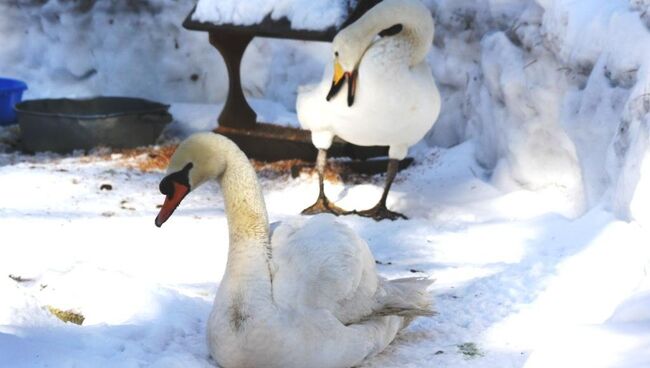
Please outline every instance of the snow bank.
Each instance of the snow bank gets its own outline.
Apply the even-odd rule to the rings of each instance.
[[[440,118],[426,139],[428,143],[448,147],[470,139],[477,145],[476,160],[491,172],[492,183],[505,190],[523,187],[531,190],[556,189],[572,204],[574,215],[582,212],[585,208],[582,172],[574,143],[562,125],[563,99],[564,93],[571,85],[563,71],[559,69],[554,56],[543,45],[542,23],[543,9],[533,1],[469,1],[465,2],[439,1],[431,4],[437,20],[436,39],[429,60],[444,98]]]
[[[635,197],[647,195],[637,192],[637,187],[643,187],[641,168],[645,160],[648,143],[647,119],[650,108],[650,99],[647,92],[650,81],[650,33],[641,18],[640,4],[630,10],[630,4],[623,1],[601,1],[557,2],[546,4],[543,29],[547,41],[561,63],[571,70],[581,72],[584,78],[567,93],[562,120],[577,149],[584,178],[585,192],[590,203],[595,203],[606,194],[610,196],[614,211],[625,217],[646,217],[643,212],[635,209]]]
[[[25,99],[48,97],[83,97],[99,95],[115,95],[141,97],[171,103],[218,103],[224,101],[227,91],[227,72],[221,56],[208,42],[206,33],[186,30],[180,25],[194,5],[195,0],[149,0],[129,3],[98,1],[71,2],[50,0],[43,4],[34,2],[0,2],[0,32],[3,36],[3,44],[0,53],[0,75],[25,80],[29,86]],[[296,92],[299,85],[312,82],[321,76],[325,61],[329,59],[329,45],[324,43],[281,40],[255,39],[247,49],[242,65],[242,84],[247,97],[260,97],[283,104],[285,109],[294,110]],[[282,121],[295,121],[295,117],[285,117]],[[243,6],[250,2],[237,2]],[[217,110],[212,119],[216,120]]]
[[[199,0],[192,18],[197,21],[223,24],[248,25],[259,23],[267,16],[274,20],[286,18],[294,29],[315,30],[322,30],[335,26],[340,26],[347,18],[349,13],[356,4],[357,0],[288,0],[284,1],[272,0],[250,0],[246,1],[232,0]]]
[[[575,0],[539,0],[503,2],[464,2],[460,5],[440,0],[432,4],[438,21],[435,48],[429,59],[445,96],[441,116],[427,140],[433,144],[450,146],[471,138],[477,142],[477,160],[493,172],[493,182],[504,189],[520,186],[532,189],[554,187],[564,191],[578,213],[604,202],[622,218],[650,221],[646,208],[647,184],[648,116],[650,101],[647,91],[650,81],[650,33],[648,29],[648,1]]]
[[[142,97],[167,102],[209,102],[222,100],[225,96],[227,79],[224,65],[219,55],[208,43],[206,34],[184,30],[180,24],[192,8],[193,0],[168,1],[164,0],[150,0],[134,2],[94,1],[0,1],[0,33],[2,37],[2,48],[0,52],[0,74],[25,80],[30,87],[24,98],[90,96],[102,94]]]

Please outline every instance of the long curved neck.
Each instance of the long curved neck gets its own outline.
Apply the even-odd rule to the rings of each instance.
[[[418,64],[424,59],[431,47],[434,35],[434,23],[430,12],[419,0],[384,0],[364,14],[360,19],[345,29],[353,33],[357,39],[365,48],[369,47],[379,32],[396,24],[401,24],[403,28],[399,34],[390,37],[405,41],[411,47],[410,66]]]
[[[268,217],[262,192],[257,176],[246,156],[239,149],[227,151],[226,156],[226,168],[220,179],[221,188],[223,192],[228,220],[230,240],[231,246],[251,240],[268,244],[269,234]]]
[[[225,152],[226,164],[226,169],[220,178],[220,182],[225,202],[230,242],[226,272],[223,282],[231,299],[235,300],[242,309],[253,300],[271,300],[270,247],[268,217],[261,188],[255,172],[247,158],[240,150],[235,148]]]

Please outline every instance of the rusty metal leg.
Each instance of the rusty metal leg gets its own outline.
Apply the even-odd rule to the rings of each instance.
[[[223,109],[218,119],[219,125],[234,128],[254,128],[256,123],[256,114],[247,102],[243,93],[241,85],[240,68],[242,58],[246,48],[254,36],[233,32],[227,32],[222,30],[218,32],[209,31],[209,40],[212,45],[217,48],[224,59],[228,71],[229,79],[229,88],[227,98]]]

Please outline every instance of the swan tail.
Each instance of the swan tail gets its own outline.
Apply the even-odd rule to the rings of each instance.
[[[377,309],[375,309],[373,315],[379,316],[394,315],[405,317],[405,326],[416,317],[421,316],[431,316],[435,315],[435,311],[433,310],[432,301],[427,289],[435,280],[423,277],[411,277],[391,280],[387,282],[383,285],[386,293],[381,300]]]

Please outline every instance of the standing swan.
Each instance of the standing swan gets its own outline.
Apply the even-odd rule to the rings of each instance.
[[[212,133],[199,133],[190,137],[180,144],[170,161],[167,176],[160,182],[160,191],[167,196],[155,222],[160,228],[188,193],[210,179],[218,180],[223,191],[229,230],[229,248],[227,266],[216,296],[207,329],[209,349],[212,356],[221,367],[350,367],[358,364],[368,357],[381,352],[414,317],[432,314],[426,288],[430,283],[429,279],[411,278],[387,281],[377,275],[373,257],[366,243],[348,227],[339,223],[329,214],[278,226],[271,236],[263,196],[255,173],[245,154],[229,139]]]
[[[318,84],[299,88],[296,107],[298,118],[303,127],[311,131],[313,144],[318,148],[317,167],[319,175],[319,195],[315,204],[304,210],[303,214],[330,212],[338,215],[350,213],[332,204],[324,194],[323,175],[327,152],[335,135],[344,140],[362,146],[389,146],[389,161],[384,191],[377,205],[371,209],[354,213],[379,220],[388,218],[392,220],[406,216],[386,209],[387,195],[397,172],[398,164],[407,154],[408,148],[419,141],[433,125],[440,111],[440,96],[429,67],[424,59],[433,42],[434,26],[430,11],[417,0],[384,0],[372,8],[357,21],[339,32],[333,40],[334,68],[326,70],[323,80]],[[382,31],[396,25],[402,25],[398,34],[377,39],[377,35]],[[347,94],[339,93],[347,81]]]

